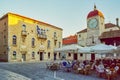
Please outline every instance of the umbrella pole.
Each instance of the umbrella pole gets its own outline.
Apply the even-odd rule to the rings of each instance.
[[[87,57],[87,56],[85,53],[85,61]]]

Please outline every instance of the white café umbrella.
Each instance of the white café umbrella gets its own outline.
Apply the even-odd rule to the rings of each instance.
[[[91,53],[91,49],[92,51],[91,47],[84,47],[81,49],[77,51],[80,53]]]
[[[66,51],[79,51],[77,50],[84,48],[76,44],[72,44],[70,45],[64,46],[60,48],[55,48],[54,51],[62,52],[63,50],[63,52]]]
[[[118,53],[119,55],[120,51],[120,45],[116,47],[118,48],[115,50],[115,53]]]
[[[96,52],[97,53],[113,53],[113,52],[117,47],[110,45],[102,44],[98,44],[96,45],[91,47],[92,51]]]

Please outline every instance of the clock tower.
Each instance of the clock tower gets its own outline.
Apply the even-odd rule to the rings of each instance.
[[[96,5],[94,5],[94,10],[90,12],[89,13],[87,16],[87,36],[86,45],[89,46],[95,45],[100,43],[99,36],[100,36],[103,31],[104,33],[104,27],[105,29],[104,24],[104,15],[103,15],[101,11],[100,13],[100,11],[96,9]]]

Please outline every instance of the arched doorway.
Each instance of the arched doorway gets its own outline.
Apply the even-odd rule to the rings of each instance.
[[[40,61],[44,60],[43,59],[43,52],[40,52]]]
[[[39,51],[38,51],[40,61],[44,60],[43,59],[43,55],[44,57],[43,52]]]

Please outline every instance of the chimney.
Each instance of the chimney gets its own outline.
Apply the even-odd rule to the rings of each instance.
[[[118,28],[119,26],[119,20],[120,19],[116,18],[116,24]]]

